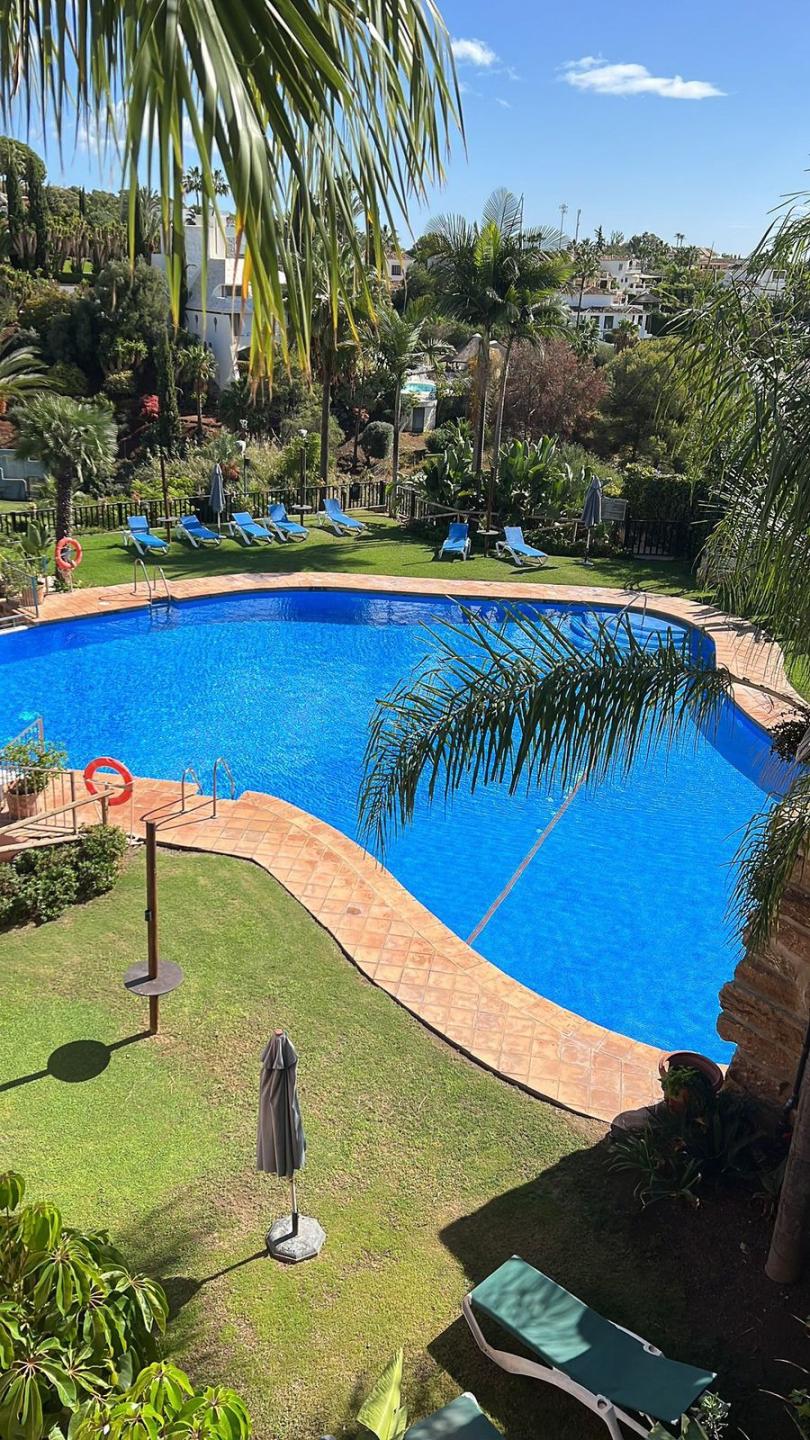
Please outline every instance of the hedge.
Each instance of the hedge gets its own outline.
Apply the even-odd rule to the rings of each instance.
[[[81,828],[77,841],[23,851],[7,864],[0,864],[0,929],[32,922],[39,924],[59,917],[70,905],[83,902],[111,890],[119,874],[127,846],[125,834],[116,827],[101,824]]]

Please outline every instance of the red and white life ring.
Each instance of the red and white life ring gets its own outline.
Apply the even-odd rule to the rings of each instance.
[[[58,569],[65,573],[70,573],[81,563],[83,556],[82,548],[79,542],[75,538],[64,536],[57,543],[55,550],[55,561]]]
[[[98,793],[97,787],[93,783],[93,777],[99,769],[110,769],[120,776],[124,783],[120,790],[114,795],[108,796],[108,803],[112,806],[124,804],[129,800],[133,792],[133,776],[126,766],[115,758],[103,756],[94,759],[84,768],[83,777],[88,793],[92,796]]]

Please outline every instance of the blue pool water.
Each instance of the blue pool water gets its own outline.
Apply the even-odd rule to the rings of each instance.
[[[437,644],[426,625],[448,619],[464,628],[462,611],[450,600],[303,591],[189,601],[152,615],[142,611],[53,625],[0,637],[0,736],[14,734],[36,713],[44,715],[48,736],[65,744],[72,765],[82,766],[99,753],[118,756],[137,774],[174,779],[192,762],[206,783],[216,754],[228,757],[239,788],[277,793],[353,836],[358,832],[356,804],[367,726],[374,705]],[[742,829],[780,777],[763,776],[768,741],[730,705],[719,737],[640,760],[625,781],[580,790],[475,945],[482,954],[530,988],[603,1025],[665,1048],[695,1048],[723,1061],[731,1050],[715,1034],[719,988],[731,975],[739,953],[725,919],[732,860]],[[460,936],[467,938],[566,797],[551,781],[511,798],[501,786],[459,794],[450,808],[421,806],[413,825],[392,844],[385,861],[402,883]],[[582,607],[536,606],[583,633],[594,623]],[[663,621],[637,619],[634,627],[651,632],[666,628]],[[471,602],[471,607],[497,618],[498,606]]]

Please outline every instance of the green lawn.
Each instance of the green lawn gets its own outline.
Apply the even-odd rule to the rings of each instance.
[[[470,562],[437,562],[433,546],[403,530],[397,523],[376,515],[367,515],[371,533],[358,539],[341,538],[315,526],[306,542],[246,548],[227,538],[218,551],[194,550],[182,542],[174,541],[163,566],[168,579],[243,571],[288,573],[296,571],[325,571],[433,578],[445,574],[459,580],[528,581],[538,578],[548,583],[572,585],[597,584],[620,587],[629,583],[660,592],[682,594],[694,591],[694,578],[684,561],[636,561],[629,557],[598,560],[589,568],[576,558],[551,557],[541,573],[517,569],[510,563],[478,553]],[[133,550],[124,548],[119,534],[94,534],[81,537],[85,557],[75,579],[81,586],[132,582]]]
[[[810,1311],[807,1292],[784,1296],[761,1277],[767,1228],[751,1200],[708,1204],[699,1212],[662,1207],[639,1216],[620,1182],[606,1174],[602,1130],[536,1101],[466,1062],[360,976],[325,933],[265,873],[243,861],[165,853],[159,858],[163,954],[184,966],[185,984],[164,1002],[160,1037],[143,1038],[144,1007],[121,989],[122,970],[144,951],[142,854],[133,859],[115,892],[44,927],[0,935],[3,1006],[0,1065],[3,1159],[28,1175],[32,1195],[57,1197],[68,1219],[106,1227],[136,1263],[163,1278],[173,1306],[169,1348],[199,1379],[228,1381],[242,1391],[254,1415],[258,1440],[340,1434],[355,1412],[358,1395],[401,1342],[405,1346],[408,1399],[415,1415],[470,1387],[511,1440],[595,1440],[606,1432],[563,1396],[503,1376],[479,1357],[458,1314],[464,1289],[516,1250],[617,1319],[685,1359],[720,1369],[719,1389],[740,1399],[739,1420],[751,1435],[779,1435],[779,1409],[759,1391],[785,1384],[773,1355],[801,1354],[801,1330],[792,1317]],[[300,1186],[301,1207],[319,1217],[329,1237],[318,1262],[282,1269],[262,1256],[262,1234],[286,1201],[284,1184],[254,1171],[255,1117],[260,1051],[275,1025],[286,1025],[299,1048],[302,1103],[310,1153]]]

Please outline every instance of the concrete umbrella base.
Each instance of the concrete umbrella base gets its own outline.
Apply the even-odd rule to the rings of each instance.
[[[326,1235],[319,1222],[314,1218],[304,1215],[297,1215],[297,1230],[294,1231],[292,1215],[287,1215],[274,1222],[267,1234],[266,1241],[268,1253],[274,1258],[289,1263],[297,1263],[317,1256],[325,1243]]]

